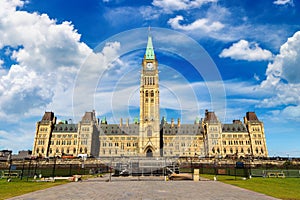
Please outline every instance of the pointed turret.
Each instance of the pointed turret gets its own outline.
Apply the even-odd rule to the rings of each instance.
[[[152,42],[152,38],[150,34],[150,32],[148,36],[148,41],[146,50],[145,57],[146,60],[155,59],[154,49],[153,46]]]

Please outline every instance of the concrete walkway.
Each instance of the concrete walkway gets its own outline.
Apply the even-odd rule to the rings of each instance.
[[[188,199],[227,200],[246,200],[250,199],[261,200],[271,200],[275,198],[226,184],[216,181],[201,181],[197,182],[189,181],[163,181],[162,178],[156,177],[139,177],[141,178],[134,177],[118,178],[112,177],[112,182],[107,182],[108,178],[104,177],[105,178],[97,178],[81,181],[83,182],[74,182],[30,193],[10,199],[18,200],[22,199],[26,200],[47,199],[59,200],[62,199],[66,200],[83,199],[125,200],[140,199],[146,200],[159,199],[179,199],[177,200]]]

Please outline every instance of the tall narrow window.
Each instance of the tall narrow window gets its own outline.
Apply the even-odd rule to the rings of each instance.
[[[148,90],[146,90],[145,95],[147,98],[148,96]]]

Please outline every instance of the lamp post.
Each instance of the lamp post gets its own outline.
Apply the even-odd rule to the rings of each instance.
[[[252,177],[251,168],[252,162],[252,158],[250,155],[249,160],[249,179],[253,178]]]
[[[8,177],[7,181],[10,181],[11,173],[11,167],[12,163],[11,152],[8,156],[8,161],[7,159],[9,167]]]
[[[111,158],[109,170],[110,170],[109,182],[111,182],[112,170],[112,160]]]
[[[56,159],[56,155],[54,158],[54,163],[53,165],[52,176],[54,180],[55,175],[56,161],[57,157]]]
[[[25,159],[23,159],[23,163],[22,168],[20,180],[22,180],[24,172],[25,163]]]
[[[27,182],[28,180],[28,179],[30,175],[30,170],[31,166],[32,158],[30,158],[28,169],[27,176]]]

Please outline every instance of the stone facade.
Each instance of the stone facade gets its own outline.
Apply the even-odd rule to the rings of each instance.
[[[68,124],[67,121],[56,123],[56,119],[53,112],[45,112],[45,113],[41,121],[37,122],[34,144],[32,155],[46,157],[77,156],[80,154],[86,154],[90,156],[99,156],[99,138],[98,121],[96,118],[94,110],[93,112],[86,112],[81,121],[77,124]]]
[[[247,112],[243,123],[239,120],[234,120],[232,124],[222,124],[214,112],[205,111],[204,118],[195,120],[194,124],[181,124],[180,119],[178,119],[176,124],[172,118],[169,124],[164,117],[160,123],[159,104],[159,91],[158,62],[155,55],[151,36],[148,36],[148,41],[146,51],[142,63],[140,86],[140,118],[131,123],[127,119],[124,124],[121,118],[119,124],[108,124],[104,116],[100,123],[96,116],[95,111],[91,112],[86,112],[81,121],[77,124],[57,123],[53,112],[45,112],[41,121],[37,122],[33,151],[33,155],[46,157],[61,156],[77,156],[83,154],[96,157],[145,156],[186,157],[267,157],[268,153],[267,149],[263,123],[259,120],[254,112]]]

